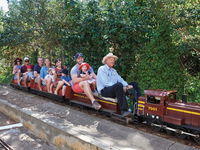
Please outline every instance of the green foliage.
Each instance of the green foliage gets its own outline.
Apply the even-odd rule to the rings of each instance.
[[[151,9],[153,9],[157,8],[157,13],[159,14],[152,14],[152,18],[156,18],[156,23],[149,34],[151,38],[150,42],[149,42],[144,46],[143,50],[140,51],[137,56],[138,58],[137,71],[135,70],[131,70],[133,71],[129,77],[134,79],[138,81],[139,82],[142,89],[176,89],[182,92],[184,81],[183,69],[181,68],[179,59],[180,53],[176,47],[173,43],[172,35],[173,31],[172,24],[169,19],[169,14],[165,13],[168,11],[162,9],[158,9],[160,4],[158,3],[156,7]]]
[[[85,61],[91,64],[96,72],[100,65],[102,65],[101,60],[110,51],[119,57],[116,68],[123,77],[129,81],[138,81],[143,90],[150,88],[177,89],[181,94],[184,91],[191,96],[191,100],[199,101],[198,92],[199,79],[200,65],[200,52],[199,47],[200,43],[200,24],[199,17],[200,7],[197,0],[190,0],[188,1],[178,0],[101,0],[97,1],[93,0],[84,1],[68,0],[33,0],[29,1],[25,0],[11,0],[9,4],[10,11],[7,13],[0,12],[0,58],[6,58],[0,63],[1,71],[0,79],[6,78],[13,64],[14,58],[18,57],[31,56],[31,63],[36,63],[37,56],[48,57],[53,61],[60,57],[70,69],[75,63],[72,56],[77,52],[83,52],[86,57]]]
[[[198,75],[194,77],[195,76],[192,76],[188,75],[187,81],[185,85],[185,93],[188,95],[189,101],[200,102],[200,74],[198,74]]]
[[[6,65],[5,61],[6,63],[6,60],[5,59],[1,59],[0,62],[0,83],[8,83],[12,80],[10,79],[14,76],[11,74],[11,67]]]

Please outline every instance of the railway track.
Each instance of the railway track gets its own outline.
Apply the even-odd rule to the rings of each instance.
[[[13,150],[8,144],[1,139],[0,140],[0,150]]]

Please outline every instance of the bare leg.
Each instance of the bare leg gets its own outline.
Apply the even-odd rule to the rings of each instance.
[[[55,91],[54,94],[58,95],[56,94],[58,94],[58,90],[64,85],[64,81],[59,81]]]
[[[20,81],[21,81],[20,77],[20,73],[17,73],[16,76],[17,77],[17,81],[18,85],[20,85]]]
[[[101,106],[95,99],[93,95],[91,90],[90,85],[87,81],[83,81],[79,83],[80,87],[84,90],[84,92],[91,101],[93,106],[96,110],[98,110],[102,107]]]
[[[39,75],[37,78],[38,83],[38,87],[40,91],[42,91],[41,84],[41,79]]]
[[[46,80],[47,92],[51,93],[50,92],[50,88],[51,84],[52,81],[51,78],[47,78]]]
[[[93,95],[91,90],[90,85],[87,81],[83,81],[79,83],[80,87],[84,90],[84,92],[91,101],[93,103],[94,100],[95,102],[95,99]]]
[[[53,83],[51,83],[50,86],[49,92],[52,93],[53,93],[52,89],[53,91]]]
[[[92,82],[93,89],[96,90],[96,82],[94,82],[96,81]]]
[[[28,75],[24,75],[24,86],[27,87],[27,85]]]
[[[62,89],[62,96],[65,96],[66,91],[66,87],[68,86],[63,86]]]

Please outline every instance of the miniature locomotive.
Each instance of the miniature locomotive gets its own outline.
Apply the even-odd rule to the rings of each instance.
[[[198,143],[200,143],[200,105],[196,103],[187,103],[185,99],[185,101],[178,100],[176,99],[176,95],[177,91],[155,90],[145,90],[144,92],[145,96],[143,96],[139,97],[137,105],[138,107],[136,114],[137,115],[138,115],[141,120],[145,120],[148,124],[155,127],[159,130],[161,129],[165,129],[169,132],[170,131],[176,133],[176,135],[182,138],[186,138],[187,136],[191,136]]]

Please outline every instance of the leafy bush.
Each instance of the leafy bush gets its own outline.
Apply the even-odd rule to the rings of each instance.
[[[194,101],[200,103],[200,74],[196,75],[198,76],[194,76],[188,75],[188,76],[187,80],[188,79],[185,85],[185,92],[188,96],[189,100],[188,98],[189,101]]]
[[[94,0],[83,1],[69,0],[33,0],[29,1],[25,0],[12,0],[9,5],[10,9],[6,15],[0,11],[0,58],[6,58],[4,64],[9,65],[1,69],[1,81],[8,82],[11,68],[14,58],[19,57],[30,56],[32,63],[36,63],[37,56],[49,57],[53,61],[60,57],[70,69],[75,63],[72,56],[77,52],[83,52],[86,57],[85,61],[91,64],[95,71],[102,65],[101,60],[110,51],[119,57],[116,68],[121,75],[129,81],[138,81],[142,89],[154,88],[171,89],[177,89],[180,93],[187,92],[191,98],[198,101],[198,89],[199,85],[198,78],[200,60],[199,47],[200,36],[199,13],[199,3],[195,1],[169,0],[110,0],[102,0],[98,1]]]

